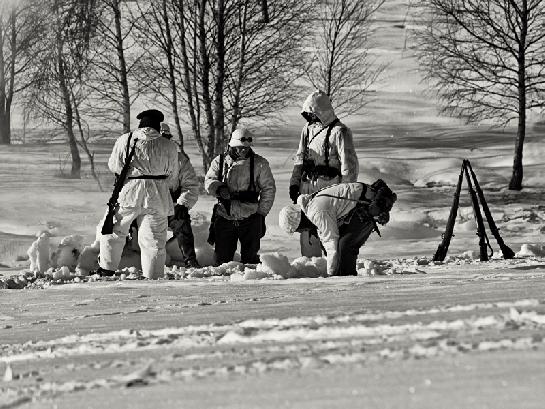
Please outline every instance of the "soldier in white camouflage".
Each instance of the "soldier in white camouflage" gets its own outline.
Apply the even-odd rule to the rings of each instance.
[[[307,121],[302,131],[299,145],[290,182],[289,193],[291,199],[295,204],[299,195],[313,193],[325,187],[339,183],[355,182],[358,178],[359,164],[355,150],[351,130],[337,118],[328,95],[318,89],[308,96],[303,105],[301,114]],[[321,256],[322,252],[318,238],[307,231],[303,231],[300,236],[301,254],[308,257]]]
[[[271,210],[274,201],[276,189],[274,178],[267,160],[253,151],[252,147],[254,138],[249,130],[243,128],[236,130],[232,133],[227,154],[222,154],[216,157],[212,162],[205,177],[205,188],[208,193],[218,198],[210,229],[209,244],[215,244],[215,257],[217,265],[232,261],[239,241],[240,245],[241,262],[254,264],[259,262],[260,239],[265,235],[265,218]]]

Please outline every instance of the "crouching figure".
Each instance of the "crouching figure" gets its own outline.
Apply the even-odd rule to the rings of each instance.
[[[279,226],[288,233],[307,231],[315,232],[319,238],[327,257],[327,271],[329,275],[357,275],[356,263],[359,250],[365,243],[371,233],[378,230],[377,223],[386,224],[389,220],[389,213],[398,196],[387,186],[385,182],[380,179],[370,185],[359,183],[342,183],[325,188],[313,194],[304,194],[298,197],[297,204],[290,204],[281,210],[279,216]]]
[[[238,240],[241,244],[241,263],[259,264],[260,239],[265,235],[265,219],[273,204],[276,190],[274,178],[267,160],[252,150],[253,136],[247,129],[237,129],[232,133],[227,154],[220,154],[212,162],[205,178],[205,188],[208,193],[217,197],[218,202],[214,207],[208,242],[215,245],[215,262],[219,265],[233,260]]]

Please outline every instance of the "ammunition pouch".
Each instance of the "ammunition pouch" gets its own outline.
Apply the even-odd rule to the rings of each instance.
[[[248,190],[247,191],[231,192],[231,200],[234,200],[242,202],[251,203],[258,203],[259,201],[259,193],[254,191]]]
[[[302,172],[302,176],[303,180],[315,180],[321,177],[331,178],[330,179],[341,176],[340,170],[336,168],[330,166],[324,165],[316,165],[314,159],[307,159],[303,161]]]

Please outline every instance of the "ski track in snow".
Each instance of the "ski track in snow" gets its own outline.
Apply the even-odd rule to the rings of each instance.
[[[3,345],[0,358],[0,368],[5,367],[4,383],[0,388],[0,395],[11,400],[4,405],[0,399],[0,409],[11,408],[34,399],[49,398],[65,393],[98,388],[130,387],[209,377],[246,376],[272,371],[312,370],[326,366],[345,365],[357,365],[384,360],[416,359],[436,357],[441,355],[509,350],[523,350],[542,349],[544,345],[545,318],[544,301],[533,299],[522,299],[510,302],[480,303],[398,311],[373,311],[362,313],[292,317],[281,319],[251,319],[228,325],[216,324],[166,328],[155,330],[138,330],[130,329],[81,335],[71,335],[52,340]],[[10,375],[12,368],[25,367],[25,371]]]

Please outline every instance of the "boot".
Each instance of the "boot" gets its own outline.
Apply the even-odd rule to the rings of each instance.
[[[190,259],[186,261],[185,264],[187,268],[202,268],[196,259]]]
[[[115,271],[102,268],[103,267],[99,267],[96,271],[95,273],[101,277],[111,277],[115,275]]]

